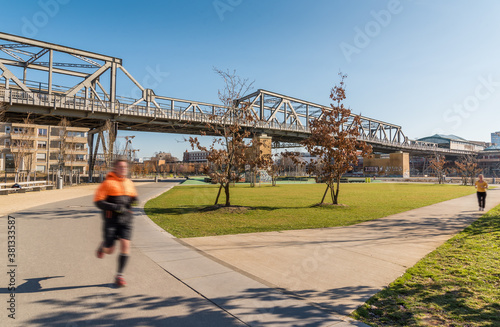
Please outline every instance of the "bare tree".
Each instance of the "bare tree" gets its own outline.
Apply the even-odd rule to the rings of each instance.
[[[207,157],[208,163],[204,171],[215,183],[219,184],[219,190],[214,205],[218,204],[222,189],[224,189],[225,195],[225,206],[230,206],[230,184],[239,181],[240,175],[245,172],[246,156],[247,151],[254,146],[254,142],[245,140],[251,137],[251,132],[248,127],[255,121],[255,117],[251,113],[247,103],[237,103],[237,99],[241,98],[251,87],[253,83],[249,83],[247,79],[242,79],[233,72],[220,70],[215,68],[215,72],[224,80],[224,89],[218,92],[219,99],[225,107],[223,111],[217,112],[211,116],[207,125],[208,133],[215,136],[210,146],[202,146],[197,137],[189,137],[191,148],[209,152]]]
[[[463,185],[468,185],[468,181],[470,181],[470,185],[474,185],[474,181],[476,176],[480,173],[482,169],[478,168],[477,158],[471,155],[467,155],[460,158],[460,160],[455,162],[457,173],[462,177],[462,181]]]
[[[30,118],[30,112],[27,117],[23,119],[23,123],[22,127],[14,127],[11,132],[11,137],[10,150],[12,154],[14,159],[15,175],[15,183],[19,183],[19,178],[20,172],[23,167],[28,170],[28,175],[31,170],[32,162],[33,162],[32,158],[34,151],[34,139],[35,127],[32,120]]]
[[[444,176],[448,170],[445,168],[446,162],[444,155],[439,154],[435,153],[433,158],[430,161],[430,169],[434,171],[437,176],[439,185],[444,183]]]
[[[67,127],[69,126],[69,122],[66,118],[62,118],[58,125],[59,142],[58,147],[58,163],[60,172],[64,171],[66,156],[68,149],[67,138],[68,132]]]
[[[345,81],[346,75],[339,73],[340,79],[340,83],[331,90],[330,97],[332,100],[331,108],[323,108],[321,116],[317,119],[311,121],[310,128],[311,132],[311,136],[302,143],[310,154],[316,158],[311,161],[307,168],[308,173],[318,173],[318,179],[324,181],[327,185],[326,189],[320,204],[323,204],[327,193],[329,190],[333,205],[338,203],[338,199],[341,177],[347,172],[353,169],[353,166],[357,164],[358,160],[358,155],[365,156],[371,153],[371,147],[364,142],[357,139],[360,134],[361,120],[359,116],[351,116],[351,110],[344,107],[342,102],[346,99],[345,90]]]
[[[9,108],[9,104],[5,102],[0,102],[0,122],[5,122],[5,114],[8,108]]]
[[[280,167],[277,158],[280,154],[276,154],[274,155],[268,155],[263,159],[267,161],[266,162],[264,166],[268,174],[271,178],[271,182],[272,186],[276,186],[277,177],[280,170]]]

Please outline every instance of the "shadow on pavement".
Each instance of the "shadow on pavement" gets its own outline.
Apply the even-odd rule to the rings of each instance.
[[[34,302],[47,307],[45,313],[31,318],[27,323],[31,326],[54,326],[58,327],[79,326],[185,326],[212,326],[216,327],[227,326],[248,326],[267,325],[288,327],[297,325],[300,320],[304,322],[303,326],[324,326],[326,321],[342,321],[333,317],[334,313],[319,309],[306,303],[301,307],[287,305],[283,295],[267,288],[248,289],[237,296],[221,297],[211,299],[217,306],[200,297],[185,297],[181,296],[163,297],[140,294],[129,296],[121,294],[118,290],[100,291],[95,294],[76,297],[70,300],[64,299],[46,299]],[[222,307],[231,312],[237,313],[239,320],[216,306]],[[79,287],[103,287],[107,285],[89,285]]]
[[[51,277],[35,278],[24,279],[26,282],[20,285],[15,288],[15,294],[25,294],[41,292],[45,292],[60,291],[85,288],[96,287],[116,288],[113,283],[90,285],[71,286],[50,288],[43,288],[40,283],[42,281],[51,279],[56,278],[64,278],[64,276],[55,276]],[[8,288],[0,288],[0,294],[7,294],[11,292]]]

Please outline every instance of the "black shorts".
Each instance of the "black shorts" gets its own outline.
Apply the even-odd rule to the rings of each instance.
[[[106,248],[113,247],[115,240],[119,239],[123,239],[130,240],[132,232],[132,221],[125,223],[117,223],[116,219],[110,218],[105,218],[103,227],[104,247]]]

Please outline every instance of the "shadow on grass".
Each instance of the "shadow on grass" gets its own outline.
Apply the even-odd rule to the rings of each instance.
[[[419,263],[420,267],[415,271],[411,271],[386,289],[377,294],[355,312],[354,317],[361,317],[366,323],[378,326],[500,326],[500,304],[498,300],[500,294],[496,285],[500,275],[497,271],[491,271],[490,267],[498,257],[489,249],[491,242],[498,238],[498,234],[500,230],[500,221],[499,212],[495,210],[485,215],[466,228],[452,241],[456,250],[446,256],[454,256],[455,251],[461,259],[452,263],[439,254],[429,260],[437,260],[437,268],[430,267],[424,262]],[[474,261],[460,253],[469,253],[468,247],[477,248],[482,254],[482,259],[475,264],[471,265]],[[479,278],[465,279],[460,275],[469,275],[468,268],[478,271]],[[456,278],[453,272],[458,267],[463,270]],[[484,261],[486,266],[481,267]]]
[[[325,204],[321,205],[315,204],[314,205],[304,206],[289,206],[285,207],[271,206],[240,206],[238,205],[230,206],[230,208],[245,208],[245,210],[225,210],[225,205],[209,205],[205,206],[189,205],[168,208],[156,207],[149,207],[144,209],[147,215],[180,215],[196,213],[219,213],[224,214],[243,213],[247,211],[268,211],[300,209],[316,208],[320,210],[345,210],[350,208],[346,205],[339,205]]]
[[[470,226],[466,228],[463,232],[464,233],[472,236],[473,235],[483,234],[496,232],[500,231],[500,211],[493,211],[489,212],[480,219]]]
[[[357,310],[353,316],[361,319],[366,323],[376,326],[500,326],[500,304],[479,302],[485,305],[479,307],[466,304],[469,298],[478,295],[458,283],[451,282],[445,284],[425,285],[421,283],[415,283],[410,286],[406,285],[396,285],[382,291]],[[411,301],[413,305],[412,297],[419,298],[418,302],[423,304],[416,307],[407,307],[405,301]]]

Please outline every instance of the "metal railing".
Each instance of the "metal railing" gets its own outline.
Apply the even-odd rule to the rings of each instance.
[[[159,108],[155,106],[134,105],[118,102],[113,103],[105,100],[75,96],[68,97],[62,94],[37,93],[38,87],[31,93],[18,89],[0,86],[0,101],[11,104],[18,104],[47,107],[58,109],[66,109],[84,111],[94,113],[106,113],[121,116],[121,115],[143,117],[155,119],[173,120],[186,123],[230,124],[234,121],[231,117],[214,115],[215,109],[220,110],[225,108],[219,105],[215,105],[198,102],[162,97],[167,103],[159,102]],[[374,136],[360,135],[358,139],[373,144],[406,150],[411,150],[457,154],[474,154],[478,151],[469,150],[455,150],[440,148],[434,143],[417,141],[406,138],[401,142],[392,141]],[[242,126],[265,130],[293,132],[305,134],[304,139],[311,132],[308,127],[295,124],[291,125],[270,121],[257,121],[250,124],[243,122]],[[210,108],[211,112],[203,112],[201,108]]]

